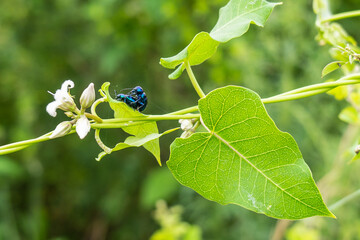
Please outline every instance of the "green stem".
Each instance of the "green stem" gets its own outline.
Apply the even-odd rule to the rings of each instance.
[[[349,80],[350,76],[348,76],[337,80],[339,81],[316,84],[300,88],[271,97],[262,99],[262,100],[264,104],[295,100],[308,97],[327,92],[335,88],[340,86],[358,84],[360,83],[360,79],[350,79]],[[355,78],[360,77],[359,73],[356,75],[352,75],[351,78]]]
[[[288,101],[296,100],[324,93],[334,88],[328,88],[326,89],[316,90],[300,93],[288,95],[279,95],[268,98],[262,99],[262,102],[265,104],[281,102]]]
[[[199,110],[198,107],[199,106],[193,106],[191,107],[177,111],[167,114],[169,115],[177,115],[191,113]]]
[[[88,113],[84,112],[86,113],[84,113],[86,117],[94,120],[99,123],[103,122],[102,121],[102,119],[96,115]]]
[[[359,80],[355,79],[350,79],[346,80],[340,80],[333,82],[328,82],[317,84],[312,85],[296,89],[290,91],[277,95],[278,96],[289,95],[293,94],[306,92],[316,90],[339,87],[340,86],[348,85],[359,84],[360,82],[360,78]]]
[[[95,139],[99,146],[103,149],[105,153],[110,154],[111,152],[111,148],[107,147],[101,140],[100,135],[100,129],[95,129]]]
[[[49,140],[52,140],[48,137],[53,133],[51,132],[49,132],[37,138],[17,142],[1,146],[0,149],[0,155],[6,154],[20,150],[25,148],[33,144]],[[73,130],[69,132],[68,135],[73,133],[76,131],[74,130]]]
[[[43,135],[37,138],[32,139],[28,140],[21,141],[14,143],[9,144],[1,146],[0,149],[1,150],[10,149],[24,146],[25,145],[32,145],[32,144],[48,140],[50,139],[49,136],[53,133],[51,132],[48,133]]]
[[[91,127],[95,129],[108,129],[121,128],[140,125],[147,123],[146,122],[138,121],[139,122],[122,123],[95,123],[91,124]]]
[[[330,210],[332,211],[340,207],[350,201],[356,198],[356,197],[360,197],[360,189],[358,189],[358,190],[341,199],[335,203],[330,206],[329,209]]]
[[[14,152],[19,151],[28,147],[31,146],[30,143],[29,145],[25,145],[17,147],[9,148],[8,149],[0,150],[0,155],[2,155],[9,154]]]
[[[199,118],[200,116],[200,114],[192,114],[178,115],[167,114],[163,115],[151,115],[138,117],[122,118],[107,119],[103,119],[103,123],[118,123],[134,121],[152,121],[167,120],[171,120],[186,119]]]
[[[185,62],[185,67],[190,79],[193,86],[200,97],[200,98],[204,98],[206,96],[202,90],[196,79],[195,75],[194,75],[190,65],[188,61]]]
[[[100,120],[101,118],[97,115],[96,111],[96,107],[101,103],[105,102],[106,98],[103,97],[103,98],[98,99],[92,104],[91,109],[91,114],[99,118]]]
[[[330,17],[321,21],[323,23],[333,21],[349,18],[354,17],[359,17],[360,15],[360,10],[357,10],[353,11],[345,12],[333,15]]]

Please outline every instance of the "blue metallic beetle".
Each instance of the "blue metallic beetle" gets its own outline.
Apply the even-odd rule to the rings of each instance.
[[[146,108],[147,104],[147,97],[145,93],[141,87],[140,86],[136,86],[127,94],[120,94],[116,95],[116,100],[121,101],[125,103],[130,107],[140,112],[144,110]]]

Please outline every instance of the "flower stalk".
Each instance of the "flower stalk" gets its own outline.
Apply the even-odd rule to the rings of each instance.
[[[335,21],[348,18],[355,17],[360,17],[360,10],[354,10],[356,11],[342,12],[344,13],[335,14],[321,21],[323,23],[328,22]]]
[[[200,98],[204,98],[206,96],[205,94],[198,83],[194,74],[192,70],[189,62],[187,60],[185,63],[185,67],[188,74],[191,82],[194,88],[200,97]]]

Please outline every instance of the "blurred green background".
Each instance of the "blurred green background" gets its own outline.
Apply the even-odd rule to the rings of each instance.
[[[71,79],[76,83],[72,92],[78,99],[83,89],[92,81],[98,90],[104,81],[111,82],[112,91],[141,85],[148,95],[149,104],[144,114],[161,114],[196,105],[197,96],[185,74],[175,81],[168,80],[169,71],[158,64],[160,57],[172,56],[184,48],[198,31],[211,31],[218,17],[218,9],[226,4],[227,0],[133,0],[129,1],[119,0],[0,0],[0,144],[33,138],[52,130],[58,123],[66,118],[59,110],[56,118],[49,117],[44,108],[53,98],[46,90],[54,92],[64,80]],[[130,149],[114,153],[97,163],[94,159],[100,151],[91,133],[82,141],[75,135],[39,144],[20,152],[0,157],[0,239],[148,239],[159,227],[153,217],[156,201],[163,198],[170,206],[183,205],[183,220],[201,227],[203,239],[269,239],[273,234],[277,221],[263,215],[256,214],[237,206],[223,206],[206,200],[191,190],[180,185],[173,179],[166,166],[171,141],[181,133],[177,132],[161,138],[163,168],[159,167],[153,157],[143,149]],[[298,87],[323,81],[320,77],[322,68],[331,60],[326,47],[320,47],[314,39],[316,35],[311,1],[285,1],[283,5],[276,8],[264,28],[252,26],[249,32],[242,37],[221,45],[214,57],[193,70],[205,92],[225,85],[234,84],[248,87],[267,97]],[[332,172],[335,176],[320,188],[329,205],[359,187],[359,163],[348,165],[341,152],[352,144],[345,132],[355,133],[358,129],[350,128],[336,117],[346,104],[324,94],[303,100],[267,105],[267,109],[281,130],[291,133],[295,138],[317,181],[332,169],[334,162],[341,162]],[[353,201],[333,212],[339,219],[313,218],[291,226],[283,234],[289,239],[305,239],[303,233],[308,232],[306,239],[360,239],[360,201]],[[333,12],[349,11],[360,8],[359,0],[333,1]],[[346,30],[359,41],[359,19],[342,20]],[[105,142],[112,145],[126,136],[120,131],[102,131]],[[178,125],[177,121],[160,123],[160,131]],[[111,110],[104,103],[100,116],[111,117]],[[339,72],[331,75],[334,79]]]

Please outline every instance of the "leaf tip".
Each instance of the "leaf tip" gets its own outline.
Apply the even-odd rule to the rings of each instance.
[[[183,62],[177,69],[170,74],[169,73],[168,77],[170,80],[174,80],[180,77],[185,68],[185,66]]]
[[[327,216],[330,217],[334,219],[338,219],[337,218],[331,211],[329,211],[330,215]]]
[[[107,155],[107,153],[103,151],[104,152],[99,153],[97,158],[94,159],[98,162],[100,162],[102,158],[106,155]]]
[[[164,58],[160,58],[159,64],[163,66],[164,66],[165,61],[166,62]]]

